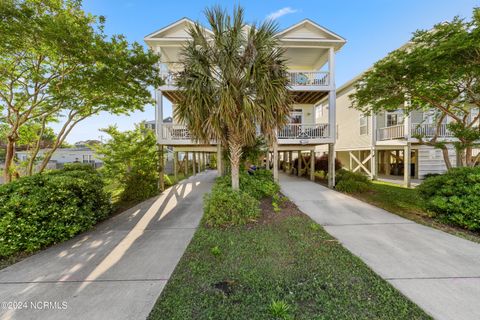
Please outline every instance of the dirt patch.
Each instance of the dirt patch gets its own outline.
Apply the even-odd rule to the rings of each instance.
[[[295,204],[282,194],[279,194],[280,200],[276,201],[280,210],[275,211],[275,209],[272,203],[274,199],[268,198],[262,199],[260,204],[261,214],[256,223],[259,224],[269,224],[276,223],[290,216],[305,216],[305,214],[299,210]]]

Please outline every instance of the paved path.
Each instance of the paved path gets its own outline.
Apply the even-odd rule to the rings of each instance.
[[[359,257],[377,273],[436,319],[450,319],[461,320],[480,319],[480,245],[446,233],[407,220],[370,205],[307,180],[281,174],[280,181],[282,191],[303,211],[319,224],[323,225],[326,231],[336,238],[350,251]]]
[[[201,219],[203,194],[209,190],[216,172],[211,171],[192,177],[165,191],[161,196],[148,200],[101,224],[94,230],[59,245],[54,246],[5,269],[0,270],[0,301],[26,302],[27,310],[2,310],[0,305],[0,319],[116,319],[145,319],[149,313],[192,237]],[[33,310],[34,306],[42,310]]]

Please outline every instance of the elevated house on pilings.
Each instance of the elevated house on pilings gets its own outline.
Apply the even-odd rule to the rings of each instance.
[[[364,173],[374,179],[396,180],[403,181],[404,186],[410,187],[412,179],[422,179],[429,174],[441,174],[447,170],[443,155],[440,149],[420,143],[418,136],[427,141],[435,135],[437,129],[434,111],[415,111],[408,113],[404,112],[402,105],[396,111],[384,111],[371,116],[367,116],[352,107],[352,102],[349,96],[355,92],[355,84],[361,78],[360,74],[337,89],[336,113],[337,135],[335,143],[336,156],[347,170]],[[451,143],[457,141],[448,129],[447,125],[451,120],[448,116],[440,126],[437,141],[450,142],[449,155],[450,161],[454,167],[457,161],[456,153]],[[330,102],[324,98],[320,103],[320,108],[325,108]],[[470,115],[474,120],[478,114],[478,109],[473,109]],[[319,109],[320,121],[325,117]],[[476,155],[480,150],[474,150]]]
[[[286,168],[290,168],[294,156],[300,156],[305,153],[313,155],[317,146],[324,145],[328,147],[332,173],[334,169],[335,115],[336,94],[335,83],[335,54],[347,42],[342,37],[310,20],[306,19],[276,34],[281,46],[285,48],[288,62],[290,81],[289,87],[294,98],[289,124],[277,130],[277,143],[274,144],[269,153],[276,180],[281,157]],[[174,74],[182,69],[179,57],[183,44],[190,39],[188,29],[194,22],[186,17],[144,37],[146,44],[161,56],[161,72],[166,84],[156,89],[156,131],[159,146],[173,146],[175,161],[175,170],[180,170],[197,172],[209,162],[208,154],[217,153],[217,159],[221,157],[221,149],[214,140],[204,145],[194,141],[185,125],[175,119],[170,123],[164,123],[164,99],[170,100],[173,110],[181,97],[182,91],[175,85]],[[327,99],[328,110],[326,110],[327,117],[321,122],[316,121],[317,103],[323,99]],[[298,172],[308,169],[312,180],[314,177],[314,161],[307,163],[300,161],[305,165]],[[334,186],[334,175],[330,175],[329,185]],[[206,34],[212,31],[205,29]]]

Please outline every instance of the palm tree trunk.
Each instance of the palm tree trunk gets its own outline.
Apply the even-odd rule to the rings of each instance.
[[[239,182],[239,171],[240,161],[242,153],[242,145],[236,142],[232,142],[234,143],[230,143],[229,147],[230,153],[231,175],[231,181],[232,189],[234,190],[238,190],[240,189]]]

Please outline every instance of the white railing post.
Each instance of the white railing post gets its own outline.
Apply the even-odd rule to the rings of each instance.
[[[162,133],[163,117],[163,95],[161,90],[157,89],[156,92],[156,102],[155,123],[155,130],[157,138],[157,142],[159,137],[161,137]]]

